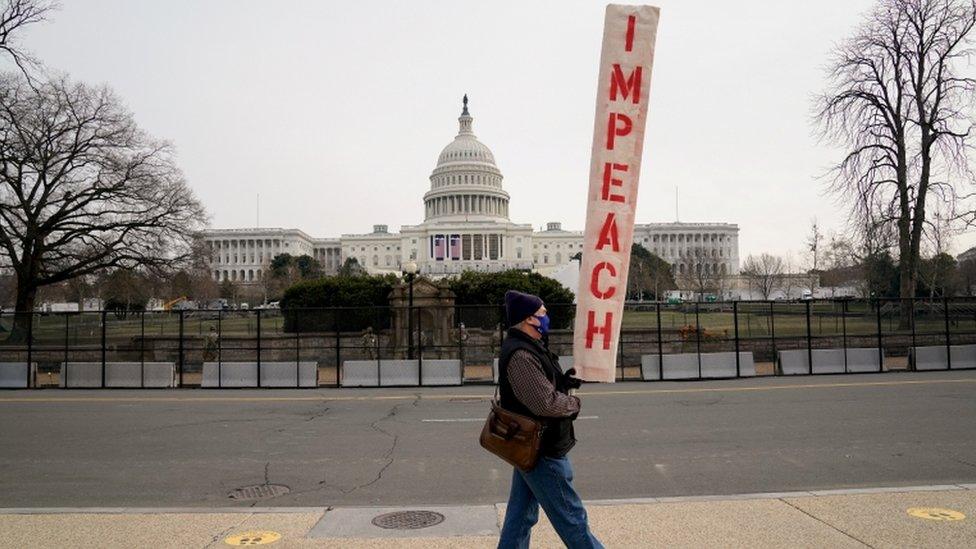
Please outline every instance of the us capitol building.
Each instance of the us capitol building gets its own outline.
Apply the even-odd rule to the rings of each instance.
[[[578,263],[571,261],[572,256],[582,251],[583,232],[563,230],[559,222],[549,222],[544,230],[534,231],[531,224],[514,223],[509,218],[509,194],[503,187],[503,177],[489,148],[480,142],[474,134],[465,96],[457,136],[441,152],[430,178],[430,189],[424,196],[424,221],[416,225],[402,226],[399,233],[390,232],[387,225],[374,225],[372,232],[365,234],[344,234],[337,238],[315,238],[298,229],[269,228],[209,229],[202,234],[211,252],[211,268],[215,281],[230,280],[246,284],[259,283],[276,255],[287,253],[293,256],[307,254],[317,259],[326,273],[335,273],[347,258],[355,258],[370,274],[401,273],[401,265],[413,260],[421,273],[435,278],[468,270],[497,271],[512,269],[531,270],[561,279],[560,272],[577,271]],[[675,223],[636,224],[634,240],[672,265],[677,277],[697,266],[721,273],[738,274],[738,225],[725,223]]]

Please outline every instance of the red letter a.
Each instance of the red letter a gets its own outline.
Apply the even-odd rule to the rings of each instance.
[[[607,244],[611,245],[612,250],[616,252],[620,250],[618,235],[618,231],[614,213],[608,213],[607,217],[599,235],[598,241],[596,245],[596,250],[602,250]]]

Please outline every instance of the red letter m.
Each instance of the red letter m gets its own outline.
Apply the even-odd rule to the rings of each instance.
[[[642,67],[637,65],[626,80],[619,64],[613,64],[613,72],[611,80],[610,93],[610,100],[616,100],[618,90],[624,99],[630,98],[634,104],[639,103],[642,74]]]

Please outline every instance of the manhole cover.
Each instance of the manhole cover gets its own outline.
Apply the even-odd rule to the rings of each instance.
[[[963,513],[949,509],[939,508],[911,508],[907,510],[908,514],[914,517],[919,518],[938,521],[955,521],[962,520],[966,517]]]
[[[272,531],[249,531],[229,536],[223,540],[225,543],[232,546],[244,546],[263,545],[275,543],[282,538],[280,533]]]
[[[277,497],[289,492],[290,488],[284,485],[268,484],[256,485],[239,488],[232,491],[228,494],[228,498],[239,500],[251,500]]]
[[[446,518],[442,514],[430,511],[400,511],[381,515],[372,519],[372,523],[379,527],[387,529],[418,529],[433,526],[442,522]]]

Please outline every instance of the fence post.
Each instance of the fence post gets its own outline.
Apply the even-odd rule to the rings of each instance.
[[[884,363],[883,337],[882,334],[881,307],[881,299],[876,299],[876,315],[877,337],[878,346],[879,366],[879,372],[883,371]]]
[[[621,381],[625,381],[626,379],[624,365],[624,356],[623,349],[624,345],[623,336],[624,336],[622,326],[619,332],[618,349],[618,355],[617,360],[619,361]]]
[[[813,371],[812,350],[811,316],[811,300],[805,300],[806,331],[808,362],[808,374],[812,375]]]
[[[223,309],[218,310],[217,343],[217,385],[218,389],[222,387],[222,317]]]
[[[775,325],[774,306],[774,302],[770,300],[769,304],[770,308],[770,332],[773,355],[774,368],[774,372],[779,371],[779,368],[777,367],[778,355],[776,346],[775,335]]]
[[[912,371],[916,370],[917,354],[916,327],[916,315],[915,311],[916,307],[916,300],[913,298],[909,300],[910,306],[910,320],[911,326],[912,348],[912,357],[914,358],[913,362],[910,366]]]
[[[378,315],[379,317],[378,309],[374,309],[374,324],[378,327],[374,334],[376,338],[376,343],[374,351],[376,355],[377,388],[382,386],[381,377],[381,358],[379,354],[379,330]],[[408,326],[411,324],[409,321]]]
[[[262,334],[261,323],[261,309],[255,310],[256,316],[256,329],[257,333],[256,338],[256,351],[257,373],[257,387],[261,388],[261,344],[262,340],[261,338]]]
[[[734,335],[736,370],[736,376],[737,378],[741,377],[740,352],[740,341],[738,321],[738,301],[733,301],[733,313]]]
[[[101,387],[105,389],[106,383],[106,370],[107,348],[106,325],[107,317],[105,309],[101,310]]]
[[[947,354],[947,369],[952,370],[951,353],[951,343],[950,328],[948,306],[948,298],[943,296],[944,314],[945,337]]]
[[[699,309],[700,301],[695,301],[696,335],[696,347],[698,367],[698,379],[702,380],[701,352],[701,340],[702,330],[700,324]]]
[[[33,354],[33,333],[34,315],[33,311],[28,311],[27,334],[27,378],[28,388],[30,385],[30,372],[32,364]],[[16,312],[14,322],[16,323]],[[67,369],[67,365],[65,365],[65,372]]]
[[[417,330],[418,334],[417,341],[418,375],[418,386],[422,386],[423,352],[423,343],[422,320],[422,316],[420,315],[418,309],[417,322]]]
[[[462,308],[455,307],[457,330],[458,352],[459,369],[461,384],[463,386],[464,372],[464,343],[462,339],[463,333],[461,329],[463,322],[463,314],[461,314]],[[461,317],[462,320],[457,320],[457,317]]]
[[[845,373],[848,373],[847,344],[847,338],[846,321],[848,305],[849,301],[845,299],[841,302],[842,306],[842,341],[844,353]]]
[[[332,311],[333,315],[335,335],[336,339],[335,345],[336,353],[336,387],[341,386],[341,371],[342,367],[341,356],[341,335],[339,329],[338,320],[334,307]]]
[[[300,382],[300,366],[301,362],[300,341],[301,343],[300,334],[301,325],[300,322],[300,309],[295,309],[295,321],[294,326],[296,337],[295,335],[296,353],[296,388],[301,387]]]
[[[656,307],[657,325],[658,354],[659,360],[659,381],[663,381],[663,343],[662,341],[663,335],[661,323],[661,304],[659,300]]]
[[[178,315],[178,368],[179,386],[183,388],[184,355],[184,310],[179,308]]]
[[[145,353],[145,325],[144,320],[145,310],[140,311],[140,387],[145,388],[144,381]]]
[[[69,358],[70,332],[69,321],[69,317],[67,313],[65,313],[65,326],[64,349],[64,364],[63,371],[66,371]],[[30,364],[28,361],[28,369],[30,368]]]

